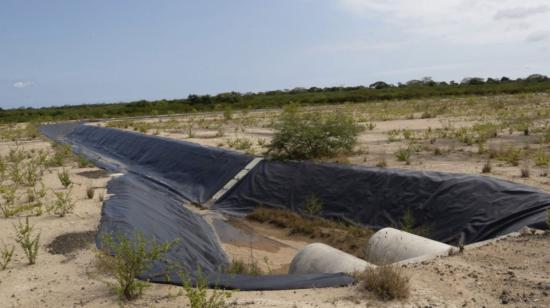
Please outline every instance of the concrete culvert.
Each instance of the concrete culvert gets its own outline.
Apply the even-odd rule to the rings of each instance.
[[[374,266],[363,260],[342,251],[321,243],[314,243],[307,246],[298,253],[293,259],[290,265],[289,274],[303,274],[326,273],[345,273],[362,272],[368,267]]]
[[[426,238],[399,230],[391,228],[385,228],[375,233],[369,240],[365,249],[366,260],[372,264],[381,265],[390,264],[406,260],[423,256],[439,256],[446,255],[458,249],[452,246]]]

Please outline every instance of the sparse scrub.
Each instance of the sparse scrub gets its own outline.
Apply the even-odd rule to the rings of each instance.
[[[263,270],[260,267],[258,263],[255,259],[252,259],[248,264],[242,260],[232,260],[229,266],[225,270],[224,272],[230,274],[238,274],[255,276],[259,276],[264,274]]]
[[[98,255],[99,266],[115,278],[116,283],[109,285],[114,289],[121,299],[130,300],[137,298],[142,295],[144,289],[148,284],[135,278],[152,267],[154,261],[161,260],[173,245],[175,243],[158,243],[152,240],[146,240],[144,236],[140,233],[135,233],[132,239],[122,234],[115,236],[108,234],[102,235],[102,244],[101,251]]]
[[[29,225],[29,218],[25,216],[25,225],[20,221],[14,226],[16,233],[16,242],[20,245],[24,252],[27,258],[30,265],[35,264],[37,259],[40,236],[40,233],[35,235],[33,232],[34,226]]]
[[[245,150],[250,150],[252,146],[252,142],[249,140],[245,138],[234,138],[236,139],[227,140],[227,143],[230,148],[234,148],[237,150],[242,150],[247,151]]]
[[[385,265],[383,266],[379,266],[375,268],[369,268],[359,275],[359,279],[361,282],[360,288],[374,293],[379,299],[384,301],[398,299],[406,299],[410,294],[410,280],[402,268],[394,265]]]

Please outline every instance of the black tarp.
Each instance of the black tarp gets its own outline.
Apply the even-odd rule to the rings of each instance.
[[[400,226],[406,212],[410,211],[417,225],[427,227],[431,238],[440,241],[455,244],[462,235],[466,243],[472,243],[515,231],[525,226],[546,228],[546,211],[550,206],[550,195],[535,188],[489,177],[473,175],[413,171],[306,162],[294,162],[262,161],[242,180],[215,205],[215,209],[235,214],[248,212],[260,205],[268,207],[292,209],[299,212],[308,198],[313,195],[323,203],[322,216],[350,221],[370,227],[376,230],[388,226]]]
[[[216,148],[203,146],[192,143],[109,128],[105,128],[87,125],[79,125],[64,137],[83,150],[100,156],[104,159],[117,163],[119,170],[135,173],[172,189],[186,199],[192,202],[201,204],[205,202],[251,161],[252,157]]]

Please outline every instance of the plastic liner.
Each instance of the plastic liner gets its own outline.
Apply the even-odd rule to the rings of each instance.
[[[102,157],[118,163],[121,170],[139,174],[172,189],[183,197],[191,202],[202,204],[209,199],[252,160],[252,157],[216,148],[197,145],[192,143],[109,128],[105,128],[87,125],[78,125],[65,138],[77,146],[84,147],[83,151],[91,151]]]
[[[354,283],[353,278],[343,274],[249,276],[221,273],[228,263],[227,257],[217,241],[213,229],[201,217],[182,205],[184,201],[163,186],[152,183],[145,179],[129,174],[113,179],[108,186],[108,191],[112,196],[104,202],[97,239],[97,244],[99,248],[104,235],[109,234],[116,238],[120,233],[131,239],[137,234],[142,234],[149,241],[176,243],[161,262],[156,262],[151,270],[143,274],[139,278],[159,283],[183,284],[183,279],[188,279],[195,284],[200,272],[210,287],[245,290],[272,290],[345,286]],[[185,277],[179,275],[185,273]]]
[[[219,200],[214,208],[232,214],[245,214],[260,206],[289,209],[302,212],[305,201],[313,195],[323,203],[322,216],[343,220],[368,226],[376,230],[389,226],[401,226],[405,215],[409,212],[413,217],[417,227],[428,228],[428,237],[443,242],[455,244],[461,237],[465,244],[488,239],[518,230],[525,226],[548,228],[546,211],[550,206],[550,195],[534,188],[489,177],[472,175],[412,171],[307,162],[294,162],[262,161],[259,165]]]
[[[198,273],[202,273],[210,287],[245,290],[275,290],[347,286],[355,282],[353,278],[344,274],[284,275],[253,276],[224,274],[223,269],[228,263],[228,258],[219,244],[214,229],[200,216],[184,206],[194,200],[206,200],[247,164],[251,157],[227,151],[203,147],[188,143],[112,129],[73,124],[47,125],[41,127],[42,133],[55,140],[71,144],[75,150],[85,155],[96,163],[112,171],[126,171],[126,174],[110,181],[107,188],[109,196],[103,205],[96,243],[101,248],[103,236],[109,234],[115,237],[121,233],[131,239],[137,234],[141,234],[150,241],[176,243],[161,262],[156,262],[151,270],[138,278],[159,283],[183,284],[180,273],[184,273],[191,283],[196,283]]]

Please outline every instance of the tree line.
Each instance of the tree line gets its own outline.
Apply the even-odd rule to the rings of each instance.
[[[509,94],[546,92],[550,92],[550,78],[544,75],[535,74],[527,77],[513,80],[507,77],[497,78],[481,78],[477,77],[465,78],[460,82],[445,82],[435,81],[428,77],[403,83],[393,84],[379,81],[366,86],[340,87],[312,87],[251,93],[228,92],[215,95],[199,95],[191,94],[186,98],[180,99],[147,101],[141,100],[132,102],[58,106],[38,108],[32,108],[0,109],[0,123],[27,122],[31,121],[40,122],[87,119],[91,120],[96,119],[151,115],[167,115],[181,113],[216,111],[221,111],[230,106],[234,109],[256,109],[281,107],[291,102],[303,105],[310,105],[352,103],[387,100],[399,100],[457,96]]]

